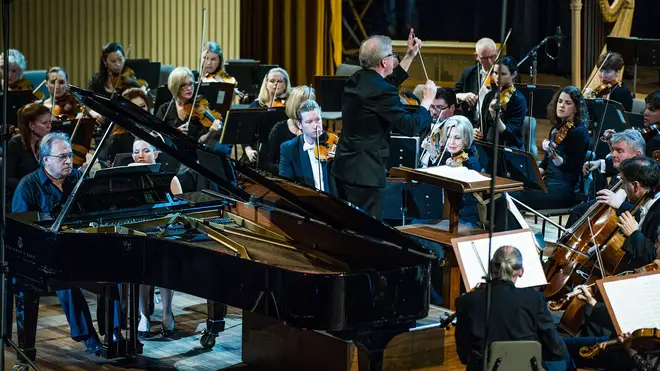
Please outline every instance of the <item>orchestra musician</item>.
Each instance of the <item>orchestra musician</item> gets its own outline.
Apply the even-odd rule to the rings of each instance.
[[[129,132],[118,125],[115,125],[105,148],[100,150],[104,152],[100,157],[110,163],[114,162],[115,156],[121,153],[130,153],[133,151],[134,141],[134,136]],[[150,111],[149,98],[142,88],[129,88],[122,93],[122,96],[133,103],[137,106],[146,111]]]
[[[621,161],[619,169],[627,201],[618,208],[619,226],[626,239],[622,246],[624,257],[618,270],[624,271],[632,271],[651,263],[657,258],[657,250],[655,244],[659,237],[658,230],[660,223],[660,202],[656,202],[660,194],[655,190],[660,183],[660,165],[652,158],[645,156],[638,156]],[[585,320],[582,326],[584,337],[578,338],[564,339],[569,350],[579,367],[600,367],[608,364],[612,370],[632,369],[629,358],[619,353],[607,354],[590,361],[583,360],[576,356],[581,346],[590,345],[607,340],[616,336],[614,326],[604,303],[596,301],[590,287],[583,285],[576,287],[577,298],[587,302],[583,308]],[[638,213],[634,217],[630,212],[632,205],[643,201]]]
[[[257,99],[250,104],[250,108],[279,107],[285,107],[291,90],[291,85],[289,76],[286,70],[279,68],[272,68],[264,78]],[[249,162],[253,163],[257,162],[259,155],[259,149],[256,142],[252,143],[247,143],[242,145],[245,157]]]
[[[56,208],[67,199],[69,193],[82,175],[81,171],[73,168],[72,160],[74,155],[68,136],[64,133],[54,132],[43,137],[39,145],[39,162],[41,167],[24,177],[20,182],[13,196],[12,213],[31,211],[39,212],[41,220],[51,219]],[[93,325],[90,311],[81,289],[77,288],[56,291],[57,295],[70,327],[71,338],[76,341],[84,341],[88,353],[95,353],[101,349],[101,345]],[[115,309],[114,326],[117,330],[119,322],[119,304],[115,300]],[[114,337],[118,338],[119,334],[115,329]],[[20,321],[17,326],[23,326]]]
[[[327,193],[334,193],[332,182],[328,176],[328,161],[321,161],[315,154],[315,149],[317,142],[323,133],[323,127],[321,115],[321,107],[313,100],[306,100],[300,106],[296,114],[296,123],[302,134],[281,144],[279,166],[279,176],[291,179],[310,186]]]
[[[422,150],[420,157],[420,166],[424,167],[433,166],[437,163],[440,149],[440,145],[443,141],[442,133],[441,129],[448,118],[454,116],[456,109],[456,95],[452,89],[439,87],[437,90],[433,104],[429,107],[433,122],[429,129],[420,133],[420,137],[423,138],[421,146]]]
[[[53,95],[55,98],[55,104],[59,107],[58,112],[53,111],[54,115],[68,119],[78,118],[82,111],[82,107],[68,90],[69,86],[67,73],[60,67],[52,67],[47,71],[46,78],[46,85],[50,93],[51,97],[45,100],[43,104],[48,108],[51,109],[53,102]]]
[[[436,86],[430,79],[426,83],[421,103],[415,112],[407,112],[400,100],[397,88],[408,76],[407,70],[421,47],[421,41],[413,36],[412,28],[409,35],[407,52],[400,63],[392,49],[392,41],[386,36],[372,36],[361,44],[359,55],[361,69],[348,78],[345,84],[342,99],[343,126],[331,172],[335,177],[339,197],[361,208],[373,217],[380,219],[382,210],[382,194],[386,181],[386,162],[390,155],[389,143],[392,130],[411,136],[429,126],[432,120],[429,110],[436,93]]]
[[[590,138],[586,125],[588,121],[588,114],[586,105],[580,90],[573,86],[567,86],[556,93],[548,107],[548,117],[552,125],[549,139],[544,140],[542,146],[547,153],[539,166],[539,170],[549,191],[546,193],[540,190],[529,189],[512,196],[534,209],[541,209],[570,207],[575,204],[575,187],[579,182],[582,164],[589,146]],[[558,144],[557,136],[562,134],[566,137]]]
[[[224,67],[224,61],[223,50],[217,42],[213,41],[208,41],[203,48],[204,53],[203,72],[202,82],[223,82],[236,85],[238,81],[233,77],[228,75]]]
[[[485,311],[487,296],[487,290],[480,288],[456,298],[456,311],[457,315],[455,332],[456,348],[460,361],[467,366],[467,371],[484,370],[485,356],[484,344],[488,348],[493,342],[502,341],[531,340],[541,342],[543,365],[547,370],[566,370],[567,350],[554,324],[542,293],[532,288],[516,288],[515,284],[518,278],[523,276],[524,272],[522,255],[518,249],[512,246],[502,246],[496,250],[490,263],[493,280],[491,284],[490,318],[487,324]],[[488,340],[484,341],[486,324],[488,325]]]
[[[610,99],[619,102],[627,113],[632,110],[633,99],[630,91],[622,80],[621,70],[624,68],[624,61],[620,53],[613,52],[609,52],[600,56],[598,60],[597,65],[601,67],[598,73],[601,85],[594,89],[586,88],[584,93],[586,98],[599,98]]]
[[[204,144],[211,143],[215,136],[219,135],[222,125],[221,121],[216,119],[209,128],[204,127],[196,117],[192,117],[188,124],[189,113],[192,108],[192,100],[194,92],[193,72],[186,67],[176,67],[169,76],[167,85],[173,97],[169,103],[161,105],[157,111],[156,116],[167,124],[176,128],[198,142]]]
[[[456,97],[459,104],[461,104],[462,114],[467,117],[476,125],[479,121],[479,115],[481,112],[481,104],[484,100],[485,95],[489,90],[491,86],[484,86],[484,82],[497,56],[497,47],[494,41],[489,38],[483,38],[477,41],[474,56],[477,64],[465,68],[459,79],[456,83],[453,89],[456,93]]]
[[[29,103],[18,110],[18,124],[19,134],[10,139],[5,150],[4,161],[7,170],[7,195],[10,201],[14,191],[23,177],[33,172],[39,168],[39,143],[43,137],[51,132],[51,123],[50,112],[48,108],[38,103]]]
[[[494,140],[495,130],[499,131],[501,145],[518,149],[524,149],[523,134],[523,126],[525,117],[527,113],[527,104],[526,99],[523,94],[514,87],[513,83],[518,74],[517,61],[512,57],[506,56],[502,58],[501,71],[499,62],[495,64],[491,76],[492,85],[497,86],[498,82],[498,76],[501,72],[500,102],[501,112],[497,123],[493,122],[496,116],[496,111],[495,90],[491,89],[485,96],[483,102],[488,103],[481,106],[481,120],[484,128],[475,128],[475,138],[479,140],[485,140],[492,143]],[[485,134],[480,131],[485,129]]]
[[[260,167],[276,175],[279,170],[280,148],[281,144],[294,138],[301,134],[301,130],[297,122],[297,112],[303,102],[310,100],[316,100],[315,90],[305,85],[295,87],[291,91],[285,109],[288,119],[277,123],[272,128],[267,142],[262,145],[261,154]]]
[[[620,165],[624,160],[643,155],[646,145],[645,141],[641,134],[637,131],[632,129],[628,129],[621,132],[613,134],[609,140],[611,151],[611,156],[603,160],[587,161],[583,166],[583,175],[585,175],[590,171],[598,171],[606,177],[610,177],[610,187],[617,183],[618,179]],[[598,191],[594,200],[577,205],[573,208],[567,222],[566,226],[570,227],[597,201],[604,202],[616,209],[625,201],[625,193],[621,191],[615,193],[607,188]]]
[[[138,337],[145,338],[150,335],[150,329],[151,325],[150,320],[149,300],[151,299],[151,285],[140,285],[139,290],[139,302],[140,320],[138,326]],[[172,336],[175,330],[175,323],[172,308],[173,290],[159,287],[162,301],[162,319],[161,336],[167,338]],[[155,164],[158,152],[155,147],[141,139],[136,139],[133,144],[132,156],[135,164]],[[181,184],[178,178],[174,176],[170,184],[170,191],[172,195],[183,194]]]
[[[115,86],[113,83],[113,77],[120,76],[124,67],[125,57],[124,50],[121,44],[114,42],[104,45],[102,51],[99,64],[98,72],[94,74],[88,85],[88,90],[92,91],[97,94],[108,96],[115,92]]]
[[[8,89],[9,91],[18,90],[28,90],[32,91],[34,88],[32,84],[29,80],[23,78],[23,75],[26,69],[26,60],[24,56],[19,50],[13,49],[8,49],[9,73],[7,80],[9,85]],[[3,75],[4,73],[4,53],[0,53],[0,75],[2,78],[2,83],[3,85],[5,80]],[[37,98],[43,99],[43,95],[38,92]]]

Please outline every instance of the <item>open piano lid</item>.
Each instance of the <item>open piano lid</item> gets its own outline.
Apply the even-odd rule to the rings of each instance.
[[[266,175],[229,158],[235,170],[258,186],[250,188],[251,194],[237,187],[197,161],[199,152],[205,152],[224,160],[227,156],[212,151],[207,147],[193,140],[175,128],[166,124],[155,116],[143,110],[124,98],[118,95],[110,99],[70,85],[70,91],[78,97],[81,102],[105,117],[126,129],[136,136],[176,159],[201,175],[216,183],[224,194],[244,202],[253,202],[266,201],[279,208],[298,215],[306,219],[317,220],[327,224],[335,229],[382,241],[396,248],[422,255],[433,257],[430,252],[399,231],[377,220],[345,202],[327,194],[274,176]],[[160,134],[164,141],[151,134],[153,132]]]

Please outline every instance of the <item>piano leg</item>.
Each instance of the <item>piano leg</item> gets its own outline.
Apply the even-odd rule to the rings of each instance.
[[[207,302],[207,307],[208,315],[206,323],[206,329],[201,333],[200,344],[207,349],[212,348],[215,344],[215,340],[219,333],[225,330],[225,318],[227,314],[227,305],[209,300]]]
[[[30,360],[36,361],[36,347],[35,349],[39,304],[39,295],[28,290],[15,289],[15,298],[16,316],[18,340],[18,346]],[[19,354],[18,361],[25,361]]]
[[[384,351],[390,341],[396,336],[402,333],[407,332],[410,328],[415,327],[415,322],[395,326],[385,329],[373,330],[355,331],[339,333],[330,333],[333,335],[346,340],[352,340],[355,344],[358,350],[358,363],[359,371],[381,371],[383,367],[383,359]]]

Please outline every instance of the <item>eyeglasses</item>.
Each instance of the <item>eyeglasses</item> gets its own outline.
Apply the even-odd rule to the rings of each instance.
[[[478,54],[478,58],[481,60],[492,60],[496,58],[498,56],[494,55],[484,56],[479,56]]]
[[[393,53],[388,54],[381,59],[384,59],[389,57],[393,57],[393,58],[398,60],[398,54],[395,52],[391,52]]]
[[[430,108],[430,109],[440,111],[442,111],[448,108],[448,106],[431,105]]]
[[[66,153],[58,155],[47,155],[47,157],[53,157],[57,159],[61,162],[63,162],[67,160],[71,160],[74,156],[74,154],[70,152],[71,153]]]
[[[183,89],[183,88],[192,87],[195,85],[195,82],[192,82],[188,83],[183,83],[180,88]]]

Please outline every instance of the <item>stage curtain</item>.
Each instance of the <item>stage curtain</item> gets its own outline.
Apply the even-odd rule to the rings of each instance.
[[[296,0],[242,0],[241,5],[241,58],[257,59],[263,63],[276,64],[288,71],[293,85],[313,83],[314,75],[333,75],[336,67],[342,60],[341,20],[342,8],[341,0],[320,0],[316,1]]]

